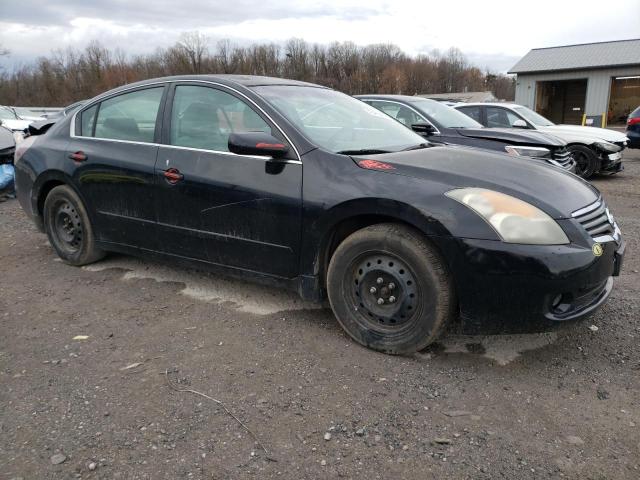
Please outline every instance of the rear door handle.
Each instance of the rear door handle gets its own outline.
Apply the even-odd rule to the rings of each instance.
[[[85,153],[81,151],[76,151],[78,152],[69,153],[68,158],[76,162],[81,162],[86,161],[88,157]]]
[[[174,168],[170,168],[168,169],[163,171],[163,174],[168,183],[172,184],[172,185],[177,183],[182,180],[183,180],[184,176],[180,173],[178,169]]]

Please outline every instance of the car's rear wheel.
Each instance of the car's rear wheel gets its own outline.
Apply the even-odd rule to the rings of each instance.
[[[343,328],[354,340],[373,349],[392,354],[409,354],[424,348],[437,338],[453,315],[454,304],[452,283],[448,272],[441,257],[420,233],[406,226],[395,224],[379,224],[354,232],[338,246],[330,261],[327,277],[327,288],[329,300],[335,315]]]
[[[96,246],[92,227],[85,208],[80,198],[72,188],[66,185],[60,185],[50,191],[45,200],[43,213],[45,229],[51,244],[60,258],[68,264],[79,266],[94,262],[104,257],[104,252]]]
[[[592,150],[585,146],[579,145],[573,145],[567,148],[573,155],[574,159],[576,162],[576,174],[585,179],[589,178],[599,171],[600,161],[596,154]]]

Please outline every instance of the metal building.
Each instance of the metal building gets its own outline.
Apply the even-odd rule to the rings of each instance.
[[[640,39],[605,42],[534,49],[522,58],[508,73],[517,74],[515,102],[533,109],[556,123],[581,124],[600,126],[624,123],[629,112],[640,105]]]

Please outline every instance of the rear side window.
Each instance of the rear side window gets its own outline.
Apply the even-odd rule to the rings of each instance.
[[[270,126],[245,102],[225,92],[209,87],[184,85],[176,87],[173,103],[171,118],[170,145],[217,151],[228,151],[228,138],[231,133],[254,132],[263,132],[272,134]]]
[[[481,119],[481,110],[479,106],[471,106],[469,107],[462,107],[457,110],[459,110],[474,120],[482,124]]]
[[[153,143],[157,117],[163,92],[163,87],[158,87],[122,94],[104,101],[100,103],[92,133],[90,133],[91,117],[90,113],[94,106],[82,113],[81,127],[83,136],[91,136],[99,138]],[[85,113],[86,117],[86,134],[85,131]]]

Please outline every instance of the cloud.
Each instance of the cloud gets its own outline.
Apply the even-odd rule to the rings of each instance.
[[[503,2],[479,2],[475,0],[457,0],[456,5],[412,0],[318,0],[311,2],[236,0],[227,1],[193,0],[156,0],[137,4],[128,0],[21,0],[12,8],[3,8],[0,24],[0,44],[11,50],[12,56],[0,58],[0,65],[8,69],[48,54],[53,49],[82,48],[94,38],[111,48],[120,47],[129,54],[151,53],[158,47],[166,47],[176,42],[181,32],[197,30],[206,35],[213,46],[218,39],[229,38],[240,45],[255,42],[282,42],[291,37],[298,37],[312,43],[327,43],[350,40],[360,45],[372,43],[394,43],[410,55],[429,52],[432,48],[444,51],[453,46],[458,47],[474,65],[504,73],[531,48],[638,37],[640,20],[638,0],[611,0],[607,4],[594,0],[540,1],[523,16],[522,8]]]
[[[264,19],[278,20],[284,18],[312,18],[324,16],[331,16],[351,20],[364,19],[370,16],[384,13],[386,6],[384,2],[374,1],[363,2],[351,1],[292,2],[281,0],[273,0],[258,3],[254,0],[234,0],[230,2],[194,0],[155,0],[151,2],[137,3],[130,0],[51,0],[44,2],[40,0],[20,0],[19,7],[3,12],[3,22],[8,23],[18,23],[43,26],[65,24],[78,17],[104,19],[125,25],[145,24],[173,29],[178,25],[183,30],[243,22],[247,20]]]

